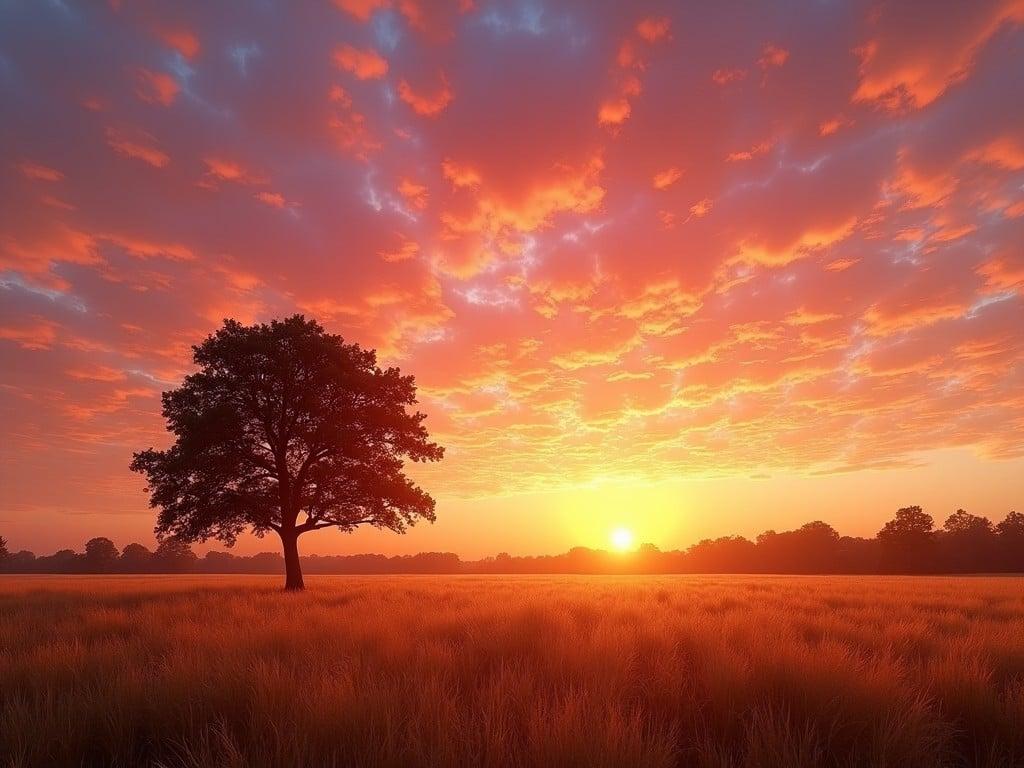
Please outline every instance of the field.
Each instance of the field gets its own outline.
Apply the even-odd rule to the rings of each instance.
[[[312,577],[304,594],[283,594],[277,577],[7,577],[0,579],[0,766],[348,766],[889,766],[1024,765],[1024,580],[1012,578],[754,577]]]

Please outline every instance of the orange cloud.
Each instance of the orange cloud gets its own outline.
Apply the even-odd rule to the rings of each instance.
[[[166,153],[156,147],[153,137],[146,133],[138,130],[128,131],[119,128],[109,127],[106,132],[107,143],[115,152],[129,158],[139,160],[155,168],[162,168],[168,165],[170,158]]]
[[[833,260],[824,266],[826,270],[831,271],[840,272],[850,268],[859,262],[859,259],[847,258]]]
[[[651,17],[640,20],[636,26],[636,31],[640,38],[648,43],[652,43],[658,41],[667,37],[670,29],[670,20],[665,17],[656,18]]]
[[[1013,258],[1008,255],[1000,255],[991,258],[979,265],[977,273],[985,278],[987,288],[993,291],[1015,291],[1019,293],[1024,293],[1024,257],[1020,256]]]
[[[699,201],[690,207],[689,212],[695,217],[699,218],[704,216],[709,213],[712,207],[712,200],[706,198]]]
[[[263,177],[252,173],[239,162],[216,156],[206,156],[203,161],[207,168],[207,176],[211,179],[218,181],[225,181],[248,185],[253,185],[267,183]]]
[[[407,261],[415,258],[419,253],[419,244],[412,240],[403,240],[401,244],[396,250],[386,251],[382,251],[378,254],[383,261],[393,263]]]
[[[989,164],[1005,170],[1014,171],[1024,169],[1024,142],[1015,137],[1003,136],[989,142],[967,154],[968,159],[981,163]]]
[[[729,153],[726,158],[726,162],[738,162],[750,160],[770,150],[773,145],[773,141],[764,141],[747,150]]]
[[[652,180],[653,185],[655,189],[662,190],[666,189],[671,186],[681,178],[682,172],[678,167],[670,167],[655,174]]]
[[[27,350],[49,350],[53,345],[57,336],[55,323],[39,317],[33,317],[24,319],[12,324],[0,324],[0,340],[12,342]]]
[[[69,378],[80,381],[91,381],[108,383],[113,382],[122,381],[126,379],[126,375],[124,371],[107,366],[94,364],[92,365],[69,369],[65,372]]]
[[[502,255],[509,257],[520,254],[523,247],[523,237],[548,227],[556,214],[567,213],[585,214],[597,211],[604,197],[604,190],[598,181],[604,163],[598,155],[579,166],[559,165],[550,171],[546,177],[537,180],[519,200],[509,200],[498,195],[478,194],[470,210],[447,210],[440,213],[443,243],[439,267],[449,273],[465,277],[476,274]],[[457,254],[459,244],[467,250],[461,255]]]
[[[808,255],[812,252],[842,241],[852,233],[857,222],[856,216],[817,225],[807,225],[793,238],[770,244],[755,239],[742,241],[737,254],[730,263],[757,264],[768,266],[783,266]]]
[[[610,99],[602,102],[598,114],[598,120],[599,124],[609,126],[617,126],[625,122],[628,118],[631,112],[631,106],[629,101],[625,97]]]
[[[340,9],[350,14],[357,19],[364,22],[369,20],[374,12],[379,9],[385,8],[390,6],[390,0],[334,0],[334,4]]]
[[[865,314],[863,318],[868,327],[868,333],[873,336],[884,336],[930,325],[943,320],[958,318],[964,315],[970,308],[955,300],[944,301],[934,300],[930,302],[916,301],[912,304],[889,307],[872,306]]]
[[[350,45],[346,44],[337,47],[334,51],[332,58],[337,67],[351,73],[361,80],[379,79],[388,73],[388,61],[372,48],[358,49]]]
[[[444,73],[440,75],[441,85],[432,92],[424,94],[415,92],[411,85],[404,79],[400,81],[398,88],[399,97],[418,114],[427,117],[434,117],[441,113],[454,99],[454,94]]]
[[[370,152],[380,148],[380,142],[373,137],[368,128],[365,116],[353,108],[352,100],[346,89],[334,84],[329,90],[328,99],[334,110],[328,118],[328,127],[338,144],[345,150],[354,150],[358,156],[364,157]]]
[[[24,177],[31,180],[51,182],[55,182],[63,179],[63,174],[55,169],[26,160],[20,163],[19,167]]]
[[[718,69],[713,72],[712,79],[716,84],[724,86],[729,83],[743,80],[746,76],[746,71],[741,68],[730,68],[728,69]]]
[[[171,75],[161,72],[156,72],[143,68],[139,68],[135,70],[136,88],[136,95],[145,102],[169,106],[173,103],[180,90],[178,83]]]
[[[186,29],[179,28],[175,29],[167,28],[169,29],[163,29],[158,32],[159,39],[169,47],[175,50],[179,53],[186,59],[191,60],[199,53],[200,45],[198,38],[194,33]]]
[[[762,50],[762,54],[758,61],[758,66],[763,70],[780,67],[784,65],[790,56],[789,51],[773,44],[769,43],[764,46]]]
[[[450,159],[445,159],[442,163],[442,172],[445,178],[449,180],[456,188],[476,188],[481,184],[482,180],[479,172],[470,166],[458,163]]]
[[[841,115],[835,117],[820,123],[818,127],[818,131],[820,136],[824,137],[832,135],[838,132],[841,127],[849,125],[849,121]]]
[[[160,257],[178,261],[192,261],[197,257],[192,249],[182,244],[173,242],[161,242],[130,234],[108,232],[95,235],[96,239],[109,242],[123,249],[131,255],[141,259],[148,259]]]
[[[407,178],[403,178],[400,183],[398,189],[400,195],[412,206],[420,210],[426,208],[428,201],[428,191],[426,187]]]
[[[288,204],[283,195],[279,193],[273,192],[262,191],[255,194],[256,199],[272,207],[281,209],[285,208]]]
[[[1005,25],[1017,25],[1024,22],[1024,4],[1017,0],[998,0],[990,3],[969,3],[956,7],[954,15],[942,14],[926,19],[908,7],[883,7],[872,17],[876,27],[873,36],[855,50],[860,59],[860,80],[853,96],[853,101],[874,102],[890,110],[925,107],[943,95],[949,87],[964,80],[971,73],[978,51]]]

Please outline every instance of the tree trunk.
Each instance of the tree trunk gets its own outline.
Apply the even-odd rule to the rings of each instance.
[[[298,533],[294,531],[282,531],[281,536],[284,554],[286,574],[285,591],[299,591],[304,589],[304,585],[297,543],[298,539]]]

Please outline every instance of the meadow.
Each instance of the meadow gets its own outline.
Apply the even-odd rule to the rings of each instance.
[[[1024,766],[1024,580],[1015,578],[683,576],[671,577],[311,577],[305,594],[283,594],[279,577],[199,576],[0,577],[0,765],[5,766],[625,766]]]

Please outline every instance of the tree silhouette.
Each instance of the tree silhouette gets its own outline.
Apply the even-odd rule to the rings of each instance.
[[[127,572],[144,572],[150,570],[153,564],[153,553],[146,547],[137,543],[131,543],[124,547],[121,553],[118,564],[119,570]]]
[[[7,547],[7,541],[4,537],[0,536],[0,570],[3,570],[10,557],[10,554]]]
[[[161,569],[173,572],[185,572],[193,569],[198,559],[186,541],[174,537],[169,537],[162,540],[153,556],[154,561]]]
[[[920,506],[899,508],[894,519],[887,522],[878,534],[878,538],[882,546],[889,566],[902,571],[921,571],[927,569],[931,558],[934,539],[933,527],[934,523],[933,518],[922,510]]]
[[[379,369],[374,350],[365,350],[325,331],[318,323],[298,315],[279,321],[247,327],[231,319],[192,351],[199,371],[187,377],[181,387],[163,394],[163,414],[176,442],[164,451],[150,449],[136,454],[130,468],[147,476],[151,507],[161,507],[156,528],[159,536],[173,536],[185,542],[217,538],[231,545],[239,533],[250,527],[259,537],[272,530],[281,537],[286,572],[286,589],[303,589],[297,541],[303,533],[333,526],[347,532],[363,524],[401,532],[421,518],[434,521],[434,500],[403,474],[403,459],[434,461],[442,459],[444,449],[429,440],[422,414],[405,410],[417,402],[413,376],[403,376],[397,368]]]
[[[996,530],[999,534],[1024,539],[1024,514],[1012,511],[1007,514],[1006,518],[996,526]]]
[[[109,538],[97,537],[88,541],[85,546],[85,562],[86,568],[89,572],[102,573],[113,571],[119,557],[119,552],[116,546]]]
[[[1024,571],[1024,514],[1012,510],[996,527],[999,550],[1001,555],[1002,567],[1015,571]]]
[[[946,551],[946,559],[953,571],[970,571],[976,569],[978,564],[984,563],[987,568],[994,567],[990,557],[994,552],[995,538],[992,523],[986,518],[973,515],[959,508],[955,513],[949,516],[944,523],[943,527],[945,534],[943,544]]]

